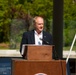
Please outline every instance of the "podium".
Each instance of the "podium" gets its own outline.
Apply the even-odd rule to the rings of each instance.
[[[34,75],[40,73],[43,73],[47,75],[66,75],[66,64],[64,60],[59,60],[45,61],[34,61],[30,60],[32,61],[28,60],[23,60],[17,59],[13,59],[12,65],[13,63],[12,67],[13,71],[12,69],[12,75]],[[39,74],[41,75],[43,74]]]
[[[27,49],[27,60],[23,59],[12,59],[12,75],[66,75],[66,61],[64,60],[56,60],[52,59],[52,54],[53,46],[48,45],[42,46],[36,46],[32,45],[34,46],[30,45],[32,46],[28,45],[26,49]]]
[[[27,60],[52,60],[52,55],[53,45],[38,45],[40,46],[36,45],[26,45],[24,46],[25,48],[24,49],[26,50],[24,51],[25,53],[23,54],[27,54]],[[26,53],[26,52],[27,52],[28,53]]]

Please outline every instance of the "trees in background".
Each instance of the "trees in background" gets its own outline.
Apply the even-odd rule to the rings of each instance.
[[[64,38],[65,46],[69,46],[68,45],[70,46],[76,33],[76,8],[75,10],[76,6],[76,0],[64,0]]]
[[[25,30],[29,30],[29,29],[30,24],[31,26],[30,21],[32,21],[32,19],[35,15],[39,15],[44,17],[49,23],[47,25],[49,26],[46,26],[46,30],[49,31],[50,29],[50,23],[52,19],[52,3],[53,5],[52,0],[47,0],[49,1],[43,0],[45,1],[39,0],[30,0],[32,1],[26,0],[9,0],[3,1],[5,0],[0,0],[0,8],[1,6],[0,11],[0,19],[1,17],[0,22],[0,28],[1,26],[0,33],[1,33],[0,36],[1,37],[0,40],[1,38],[0,42],[5,42],[9,41],[11,32],[11,28],[12,26],[11,26],[14,19],[18,20],[19,22],[19,20],[23,21],[21,20],[25,21],[25,25],[24,28]],[[19,24],[17,24],[17,20],[15,24],[14,22],[15,25],[13,26],[17,27],[18,27]],[[14,34],[15,30],[15,28],[13,32]],[[22,30],[21,28],[20,32]]]
[[[33,28],[31,27],[32,25],[32,18],[37,15],[43,16],[45,20],[45,30],[49,32],[51,32],[52,28],[51,29],[52,25],[52,19],[53,15],[52,17],[53,9],[53,0],[0,0],[0,42],[8,42],[11,38],[18,42],[19,41],[20,43],[21,38],[20,38],[22,34],[24,31],[28,31],[30,27]],[[76,9],[75,11],[76,7],[76,3],[75,0],[64,0],[64,36],[65,46],[68,46],[71,42],[75,33],[76,33]]]

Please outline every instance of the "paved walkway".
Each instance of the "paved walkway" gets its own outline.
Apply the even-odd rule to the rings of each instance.
[[[20,50],[1,50],[0,48],[0,57],[21,57],[21,55],[19,51]]]
[[[20,50],[0,50],[0,57],[21,57],[21,55],[19,51]],[[72,51],[70,55],[70,58],[76,58],[76,51]],[[68,49],[67,51],[63,51],[63,58],[67,58],[67,57],[69,53]]]

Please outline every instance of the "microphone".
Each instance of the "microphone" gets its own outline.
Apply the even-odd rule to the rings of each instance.
[[[45,39],[39,38],[41,40],[47,44],[50,45],[50,43],[49,42],[44,40]]]
[[[53,48],[53,58],[56,60],[60,59],[59,56],[54,47]],[[44,40],[45,39],[39,38],[41,40],[47,44],[47,45],[51,45],[49,42]]]

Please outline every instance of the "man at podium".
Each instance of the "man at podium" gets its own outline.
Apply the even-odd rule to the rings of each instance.
[[[24,32],[22,38],[20,46],[20,52],[23,57],[24,55],[24,51],[22,51],[23,49],[22,48],[23,44],[30,44],[41,45],[45,45],[43,44],[48,45],[52,45],[52,35],[49,33],[43,30],[44,28],[44,21],[43,17],[39,16],[36,16],[34,19],[34,30],[28,31],[29,32]]]
[[[23,58],[27,59],[27,61],[21,60],[13,60],[12,65],[13,63],[12,70],[12,75],[66,75],[66,65],[65,61],[59,60],[55,61],[57,60],[52,60],[52,45],[51,47],[52,43],[52,37],[50,33],[43,31],[44,25],[44,19],[42,17],[38,16],[37,15],[34,19],[34,30],[26,32],[23,33],[23,35],[20,48],[20,52],[23,57]],[[31,44],[33,45],[30,45]],[[34,61],[31,61],[32,60]]]

